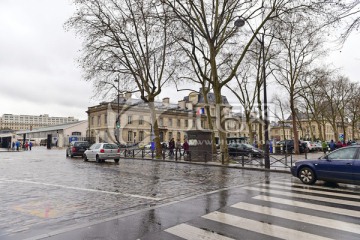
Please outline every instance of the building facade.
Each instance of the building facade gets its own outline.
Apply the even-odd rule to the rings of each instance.
[[[103,102],[95,106],[89,107],[87,112],[89,124],[88,137],[95,138],[97,142],[116,142],[115,134],[117,114],[120,114],[120,142],[126,144],[140,143],[145,145],[151,142],[152,122],[149,105],[141,100],[132,98],[130,94],[120,95],[119,99],[109,102]],[[159,134],[160,142],[168,142],[171,138],[183,140],[186,136],[186,131],[191,130],[209,130],[208,120],[205,109],[205,101],[200,88],[200,92],[192,92],[187,96],[177,102],[177,104],[170,103],[170,99],[166,97],[160,101],[154,103],[159,130]],[[228,102],[225,96],[222,97],[225,115],[225,129],[227,133],[227,137],[248,137],[250,132],[257,132],[261,124],[253,120],[250,131],[241,114],[236,114],[232,112],[232,107]],[[208,93],[208,98],[210,110],[210,116],[212,123],[215,136],[219,136],[218,131],[220,124],[216,116],[216,106],[214,103],[214,93]]]
[[[76,122],[80,120],[73,118],[75,117],[51,117],[47,114],[37,116],[33,115],[21,115],[7,114],[3,114],[0,118],[0,129],[23,130],[31,130],[33,129],[47,126],[63,124],[67,123]]]

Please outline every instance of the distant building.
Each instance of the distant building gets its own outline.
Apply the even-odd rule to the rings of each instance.
[[[21,115],[7,114],[3,114],[0,118],[0,129],[23,130],[31,130],[33,129],[47,126],[63,124],[67,123],[76,122],[80,120],[73,118],[75,117],[51,117],[47,114],[37,116],[33,115]]]
[[[80,121],[67,123],[58,125],[49,126],[31,130],[21,131],[16,131],[16,136],[21,136],[20,140],[21,142],[25,134],[25,139],[33,141],[38,146],[41,142],[41,140],[47,140],[48,136],[51,136],[52,145],[59,147],[64,147],[69,145],[70,141],[81,140],[88,140],[86,137],[86,133],[88,126],[87,120],[83,120],[85,121]]]

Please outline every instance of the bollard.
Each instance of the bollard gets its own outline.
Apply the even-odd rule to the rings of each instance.
[[[206,151],[204,155],[205,159],[204,158],[205,162],[206,164],[207,162],[207,153]]]
[[[175,161],[177,161],[178,148],[177,150],[176,148],[175,155]]]
[[[307,149],[305,149],[305,159],[307,159]]]
[[[127,150],[125,148],[124,152],[124,156],[126,159],[127,155]]]
[[[244,167],[244,155],[242,155],[242,167]]]
[[[222,164],[224,164],[224,154],[225,153],[221,152]]]
[[[132,157],[135,158],[135,152],[134,154],[135,150],[132,150]]]
[[[163,160],[165,160],[165,151],[163,149],[162,154]]]
[[[292,160],[292,154],[291,156],[291,165],[289,166],[292,166],[292,162],[293,158]]]
[[[142,159],[143,159],[145,154],[145,150],[143,148],[142,150]]]

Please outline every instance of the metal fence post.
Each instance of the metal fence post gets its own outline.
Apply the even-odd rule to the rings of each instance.
[[[204,158],[206,164],[207,162],[207,152],[203,152],[206,154],[204,154],[205,160]]]
[[[145,154],[145,150],[143,148],[142,150],[142,159],[143,159]]]
[[[222,152],[221,152],[222,164],[224,164],[224,159],[225,161],[224,157],[224,153]]]
[[[242,155],[242,167],[244,167],[244,155]]]

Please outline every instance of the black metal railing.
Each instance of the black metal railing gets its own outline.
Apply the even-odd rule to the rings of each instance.
[[[214,163],[225,165],[225,164],[238,165],[242,167],[250,167],[265,168],[264,156],[254,156],[253,154],[231,153],[231,155],[225,153],[219,152],[213,153],[206,151],[196,150],[188,151],[184,152],[184,150],[175,150],[163,149],[161,155],[158,159],[162,160],[175,161],[187,161],[191,162]],[[156,153],[150,149],[130,148],[125,148],[120,150],[121,158],[153,159],[156,159]],[[278,154],[270,154],[270,168],[282,168],[287,169],[291,167],[293,163],[293,153],[280,153]],[[306,159],[306,152],[305,157]]]

